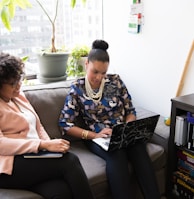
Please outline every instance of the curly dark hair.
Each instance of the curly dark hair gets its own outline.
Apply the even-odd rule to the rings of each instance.
[[[109,46],[107,42],[103,40],[95,40],[92,44],[92,48],[89,53],[88,57],[88,61],[92,61],[90,62],[96,61],[109,62],[109,55],[107,51],[107,50]]]
[[[20,79],[22,74],[24,74],[24,64],[20,58],[14,56],[7,53],[0,52],[0,88],[1,88],[3,84],[12,81],[16,81],[16,82]]]

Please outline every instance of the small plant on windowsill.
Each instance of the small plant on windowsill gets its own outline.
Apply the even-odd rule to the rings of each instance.
[[[68,76],[71,77],[80,77],[85,75],[85,62],[87,58],[89,51],[90,50],[88,46],[84,45],[80,46],[78,46],[74,47],[71,51],[71,55],[69,57],[67,65],[67,71],[66,71]]]

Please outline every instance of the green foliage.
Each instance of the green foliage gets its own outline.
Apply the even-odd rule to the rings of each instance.
[[[89,51],[89,47],[85,45],[81,46],[77,46],[72,49],[71,54],[72,57],[78,60],[81,58],[79,57],[84,57],[88,55]]]
[[[71,0],[71,6],[73,9],[76,4],[76,0]],[[85,4],[86,2],[86,0],[82,0],[82,3]]]
[[[87,57],[90,49],[89,48],[88,46],[84,45],[82,46],[77,46],[72,49],[71,54],[69,57],[68,62],[67,72],[66,70],[68,76],[73,76],[73,77],[77,76],[81,76],[85,75],[85,71],[84,67],[85,69],[84,63],[81,63],[81,58],[83,57]]]
[[[69,77],[76,77],[83,76],[85,74],[84,67],[85,66],[79,65],[78,64],[72,57],[69,57],[67,65],[67,69],[66,72]]]
[[[1,1],[0,2],[0,13],[2,22],[6,28],[10,31],[11,31],[11,21],[14,17],[15,15],[15,11],[16,7],[21,7],[19,8],[26,9],[28,7],[32,7],[31,3],[27,0],[3,0]]]
[[[30,58],[27,56],[25,56],[21,58],[23,62],[25,62]]]

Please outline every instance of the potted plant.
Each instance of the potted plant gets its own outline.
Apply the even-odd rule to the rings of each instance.
[[[66,79],[67,75],[66,73],[67,65],[67,61],[70,53],[67,50],[63,49],[57,49],[55,46],[55,23],[57,16],[59,4],[59,0],[56,0],[55,11],[54,17],[52,20],[47,11],[43,6],[40,0],[35,1],[39,4],[43,11],[46,15],[52,26],[52,30],[51,47],[50,49],[43,49],[38,55],[40,74],[39,79],[43,82],[48,82],[61,80]],[[76,3],[76,0],[71,0],[71,6],[73,9]],[[85,3],[86,0],[81,1]]]
[[[85,62],[87,58],[89,51],[89,47],[85,45],[79,45],[75,47],[72,50],[68,60],[67,67],[67,75],[70,76],[75,77],[79,77],[85,75]]]
[[[55,45],[55,22],[57,17],[59,4],[59,0],[56,0],[56,3],[54,8],[55,12],[53,20],[47,11],[44,7],[40,0],[36,0],[36,1],[39,5],[47,17],[51,24],[52,28],[52,30],[51,47],[47,49],[42,49],[38,54],[39,65],[40,73],[39,77],[42,82],[49,82],[61,80],[66,79],[66,70],[68,57],[70,53],[66,50],[62,49],[57,49]],[[28,7],[31,7],[31,3],[27,0],[20,1],[16,0],[14,0],[10,1],[4,0],[0,2],[0,8],[2,21],[5,26],[6,27],[10,30],[11,30],[10,21],[14,16],[15,12],[15,8],[18,6],[24,9]],[[76,4],[76,0],[71,0],[71,7],[74,8]],[[87,0],[81,0],[84,4]]]

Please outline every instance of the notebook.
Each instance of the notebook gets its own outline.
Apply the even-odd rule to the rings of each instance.
[[[63,156],[63,153],[57,152],[42,151],[37,152],[39,153],[27,153],[22,156],[25,158],[59,158]]]
[[[96,138],[91,141],[93,141],[102,147],[104,150],[109,151],[113,151],[117,149],[125,148],[136,143],[137,142],[145,142],[149,140],[152,136],[154,132],[156,126],[160,116],[159,114],[151,116],[145,118],[139,119],[131,122],[118,124],[114,126],[113,125],[113,129],[111,137],[105,138]]]

